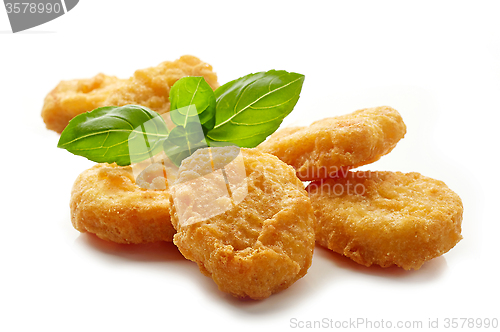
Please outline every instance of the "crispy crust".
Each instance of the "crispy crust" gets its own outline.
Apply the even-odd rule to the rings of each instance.
[[[315,229],[317,242],[321,245],[346,256],[360,264],[367,266],[375,264],[385,267],[395,264],[407,270],[420,268],[424,262],[444,254],[456,245],[461,239],[461,225],[463,209],[461,199],[441,181],[422,176],[418,173],[382,172],[350,172],[343,178],[324,180],[310,183],[307,187],[317,220]]]
[[[148,190],[140,188],[136,185],[130,167],[121,167],[114,164],[98,164],[79,175],[75,182],[72,190],[70,203],[72,224],[79,232],[89,232],[95,234],[102,239],[119,243],[143,243],[159,241],[172,241],[175,231],[171,225],[169,209],[170,205],[170,193],[166,190]]]
[[[304,181],[310,181],[330,177],[343,168],[353,168],[374,162],[394,148],[399,140],[403,138],[406,132],[406,127],[399,113],[391,107],[384,106],[372,108],[362,109],[346,115],[323,119],[315,122],[307,127],[299,127],[285,128],[278,131],[257,147],[258,150],[275,155],[286,163],[294,167],[299,178]]]
[[[161,114],[168,112],[170,107],[169,96],[170,87],[179,79],[186,76],[203,76],[209,85],[214,89],[218,88],[217,76],[210,65],[193,56],[184,55],[174,62],[168,61],[164,62],[155,67],[137,70],[131,78],[125,79],[120,79],[114,76],[108,76],[101,73],[89,79],[78,79],[60,82],[46,97],[42,111],[42,116],[47,128],[61,133],[72,118],[79,114],[104,106],[121,106],[129,104],[138,104],[149,108]]]
[[[232,194],[229,209],[207,219],[200,219],[186,224],[180,223],[178,207],[179,201],[190,202],[191,206],[196,205],[196,199],[218,191],[217,180],[203,181],[211,162],[215,169],[224,165],[226,175],[228,179],[237,172],[226,163],[232,159],[225,148],[212,148],[211,157],[207,154],[208,149],[199,150],[190,157],[184,160],[179,171],[179,177],[172,190],[172,195],[176,208],[172,213],[172,223],[178,231],[174,237],[174,242],[185,257],[197,263],[201,272],[213,279],[221,290],[240,298],[262,299],[286,288],[305,275],[311,264],[314,245],[314,214],[307,194],[292,168],[273,156],[248,149],[241,149],[248,192],[235,203],[238,191],[230,182],[227,187]],[[184,189],[178,184],[187,183],[197,177],[202,180],[195,186],[196,190]],[[227,201],[211,199],[212,205],[225,205]],[[222,187],[226,186],[222,178]]]

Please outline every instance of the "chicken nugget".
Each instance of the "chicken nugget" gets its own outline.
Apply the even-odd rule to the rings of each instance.
[[[104,106],[121,106],[129,104],[136,104],[145,106],[161,114],[168,112],[170,107],[169,94],[170,89],[175,82],[184,76],[203,76],[209,85],[214,89],[218,88],[217,76],[210,65],[193,56],[184,55],[174,62],[168,61],[164,62],[155,67],[137,70],[130,79],[122,79],[112,76],[108,76],[101,73],[90,79],[81,79],[62,81],[46,96],[42,112],[42,116],[47,128],[61,133],[72,118],[82,113]]]
[[[274,155],[295,168],[298,177],[304,181],[308,181],[331,177],[337,172],[345,168],[353,168],[374,162],[394,148],[399,140],[403,138],[406,132],[406,127],[399,113],[391,107],[383,106],[372,108],[362,109],[346,115],[323,119],[313,123],[307,127],[294,127],[281,129],[269,137],[269,139],[259,145],[257,149]]]
[[[239,298],[263,299],[286,288],[305,275],[311,264],[314,246],[314,215],[310,201],[301,181],[297,178],[293,169],[274,156],[249,149],[240,149],[236,147],[220,147],[208,149],[200,149],[182,162],[176,182],[172,188],[172,224],[177,231],[173,241],[185,257],[197,263],[201,272],[212,278],[221,290]]]
[[[74,228],[81,232],[89,232],[95,234],[102,239],[119,243],[144,243],[160,241],[167,241],[172,242],[175,231],[172,226],[170,215],[170,195],[168,190],[148,190],[139,187],[134,179],[131,167],[121,167],[114,164],[98,164],[79,175],[75,182],[72,190],[70,203],[71,213],[71,220]]]
[[[307,187],[317,220],[315,229],[317,242],[325,247],[350,258],[360,264],[368,266],[375,264],[385,267],[396,265],[407,270],[420,268],[424,262],[448,252],[452,248],[462,239],[461,226],[463,207],[460,197],[446,186],[444,182],[425,177],[417,173],[385,172],[349,172],[343,177],[312,182]]]

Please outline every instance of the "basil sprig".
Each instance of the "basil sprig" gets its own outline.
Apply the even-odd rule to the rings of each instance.
[[[304,75],[282,71],[272,70],[248,75],[232,81],[213,91],[203,77],[185,77],[177,81],[170,90],[171,113],[170,118],[175,127],[169,131],[162,117],[146,107],[135,105],[101,107],[90,112],[79,115],[72,119],[62,133],[58,145],[74,154],[83,156],[95,162],[116,163],[123,166],[142,161],[163,150],[175,164],[179,165],[181,161],[202,147],[230,145],[235,144],[241,147],[255,147],[263,141],[279,127],[285,117],[291,112],[298,101],[304,80]]]

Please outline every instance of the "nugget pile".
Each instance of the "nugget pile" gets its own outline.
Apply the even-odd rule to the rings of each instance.
[[[359,110],[349,114],[320,120],[307,127],[284,128],[275,133],[255,149],[242,149],[232,146],[200,149],[184,160],[178,169],[162,155],[130,167],[121,167],[114,164],[99,164],[80,174],[73,186],[70,203],[72,224],[78,231],[92,233],[105,240],[121,243],[142,243],[172,240],[184,257],[197,263],[201,272],[212,278],[221,290],[239,298],[263,299],[288,287],[306,274],[311,265],[315,242],[362,265],[397,266],[407,270],[420,268],[426,261],[446,253],[461,240],[462,203],[459,197],[442,182],[414,173],[363,171],[351,171],[356,167],[372,163],[393,150],[406,133],[406,127],[400,114],[391,107],[384,106]],[[46,98],[42,113],[47,128],[61,132],[72,117],[100,106],[110,105],[141,104],[161,113],[169,111],[168,89],[182,76],[203,76],[213,89],[218,86],[217,77],[209,65],[192,56],[184,56],[173,62],[165,62],[156,67],[137,71],[131,79],[123,80],[101,74],[87,80],[62,81]],[[302,181],[311,181],[305,189]]]

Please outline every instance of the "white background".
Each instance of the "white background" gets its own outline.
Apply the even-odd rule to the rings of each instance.
[[[202,1],[112,1],[82,0],[72,11],[52,22],[12,35],[5,10],[0,8],[0,72],[2,208],[0,235],[0,331],[168,331],[216,328],[222,331],[290,330],[292,318],[300,321],[330,319],[337,321],[362,318],[377,322],[422,320],[425,328],[435,318],[443,328],[445,318],[500,318],[498,275],[499,198],[498,161],[500,94],[500,6],[499,2],[423,1],[414,2],[390,1],[250,1],[244,2]],[[463,240],[450,252],[425,264],[420,270],[407,272],[397,268],[366,268],[318,247],[308,275],[286,290],[263,301],[240,301],[219,291],[213,281],[199,273],[196,264],[184,259],[173,244],[117,245],[78,232],[71,227],[69,208],[70,189],[77,175],[94,163],[57,148],[58,134],[45,129],[40,113],[45,95],[63,79],[90,77],[100,72],[127,78],[137,69],[176,59],[183,54],[192,54],[213,65],[221,84],[251,72],[280,69],[302,73],[306,78],[300,100],[285,124],[299,124],[372,106],[389,105],[400,111],[409,131],[393,152],[363,169],[416,172],[445,181],[464,202]]]

